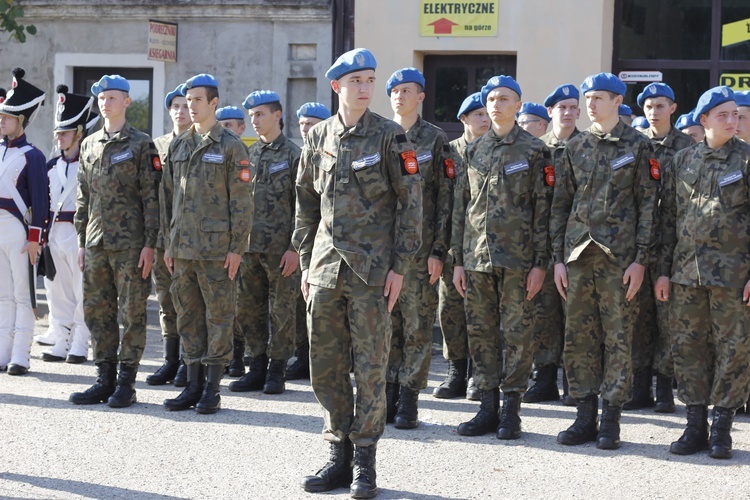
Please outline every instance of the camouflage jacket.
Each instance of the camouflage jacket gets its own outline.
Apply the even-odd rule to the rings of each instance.
[[[455,190],[451,248],[456,264],[472,271],[490,272],[494,266],[522,271],[537,267],[546,268],[549,262],[548,223],[554,173],[549,152],[544,143],[515,124],[505,137],[500,137],[492,130],[467,146],[463,156],[463,166]]]
[[[303,150],[296,184],[297,198],[294,243],[300,255],[301,270],[309,270],[308,282],[322,287],[335,288],[342,260],[369,286],[383,286],[389,269],[404,276],[421,246],[422,222],[422,199],[421,182],[415,153],[402,128],[394,122],[367,110],[355,127],[345,128],[336,114],[310,130]]]
[[[162,227],[170,229],[164,232],[165,246],[172,258],[196,260],[224,260],[229,252],[242,255],[246,249],[248,236],[252,225],[253,211],[250,164],[246,147],[236,135],[225,129],[217,122],[204,137],[194,131],[194,126],[171,142],[165,167],[162,188]]]
[[[463,156],[465,150],[469,143],[464,135],[450,142],[451,147],[452,146],[459,156]]]
[[[171,130],[169,133],[158,137],[154,139],[154,144],[157,150],[163,166],[165,165],[170,144],[177,135]],[[164,246],[163,229],[160,223],[160,227],[157,240],[156,248],[164,250]],[[161,201],[162,189],[159,190],[160,205],[161,207]]]
[[[446,258],[450,242],[449,225],[452,200],[452,182],[455,175],[455,163],[447,137],[444,131],[419,117],[417,121],[406,134],[415,149],[420,172],[423,180],[422,193],[423,214],[422,219],[422,245],[417,256],[421,258],[433,257],[442,261]]]
[[[565,147],[571,139],[580,134],[579,130],[575,128],[570,137],[564,141],[561,140],[555,135],[553,130],[544,135],[540,138],[547,146],[550,151],[555,169],[556,170],[560,169],[562,163],[563,153]]]
[[[82,141],[79,158],[80,162],[78,173],[79,189],[74,220],[80,247],[91,247],[102,245],[105,250],[121,250],[146,247],[155,248],[159,227],[159,208],[158,191],[162,165],[153,142],[148,135],[133,128],[127,122],[122,129],[110,139],[103,128]]]
[[[750,162],[750,146],[733,137],[726,145],[716,150],[710,148],[703,142],[677,152],[672,159],[666,172],[664,193],[661,206],[661,246],[659,254],[659,273],[664,276],[670,276],[672,282],[690,286],[717,286],[742,288],[750,278]]]
[[[280,257],[286,250],[294,250],[291,241],[294,228],[295,194],[295,184],[301,149],[282,134],[271,143],[264,143],[259,139],[249,148],[250,166],[253,180],[254,218],[247,252],[275,254]]]
[[[650,139],[654,152],[654,156],[659,162],[663,170],[676,152],[689,147],[695,145],[695,141],[691,137],[672,127],[667,135],[662,138],[654,138],[652,129],[648,129],[642,133]]]
[[[644,135],[620,121],[608,134],[603,135],[590,129],[581,133],[569,141],[563,154],[561,168],[556,171],[557,176],[550,220],[550,232],[555,263],[568,263],[576,260],[589,243],[593,242],[603,249],[623,270],[633,262],[648,265],[649,249],[655,236],[654,213],[656,205],[660,171],[649,141]]]

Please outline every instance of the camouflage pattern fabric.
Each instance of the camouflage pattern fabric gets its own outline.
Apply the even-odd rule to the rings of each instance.
[[[164,249],[157,248],[155,252],[155,258],[152,270],[152,277],[155,284],[157,300],[159,304],[159,318],[163,339],[178,339],[179,337],[177,330],[176,321],[177,316],[172,298],[169,290],[171,286],[171,276],[164,261]]]
[[[307,305],[301,292],[298,296],[295,312],[295,347],[301,349],[309,349],[309,340],[308,336],[306,311]]]

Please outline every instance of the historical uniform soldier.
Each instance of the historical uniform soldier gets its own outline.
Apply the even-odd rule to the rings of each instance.
[[[631,401],[622,406],[625,411],[656,406],[655,410],[660,413],[673,413],[675,409],[672,388],[674,373],[671,355],[671,345],[666,307],[656,300],[653,294],[653,285],[660,273],[656,268],[656,246],[651,253],[651,261],[638,297],[639,302],[638,315],[633,341],[633,396]],[[661,166],[665,166],[676,152],[694,144],[693,140],[673,127],[671,123],[671,115],[677,110],[673,89],[664,83],[649,83],[637,97],[637,104],[643,109],[650,126],[644,133],[651,141],[655,157]],[[652,395],[652,372],[656,373],[656,404]]]
[[[309,379],[309,343],[306,319],[306,302],[301,292],[298,297],[296,308],[295,328],[296,332],[295,339],[295,361],[286,368],[286,380]],[[296,112],[300,133],[304,142],[310,129],[316,124],[330,117],[331,113],[325,105],[317,102],[306,102]]]
[[[694,120],[694,109],[686,114],[680,116],[675,123],[675,128],[685,134],[691,137],[695,143],[702,142],[705,137],[705,132],[702,125]]]
[[[416,150],[422,181],[422,245],[404,279],[404,286],[392,314],[393,327],[387,374],[387,422],[394,422],[397,429],[410,429],[418,426],[418,392],[426,387],[432,352],[432,331],[436,316],[438,297],[436,284],[442,272],[443,262],[448,253],[452,184],[455,173],[455,161],[446,135],[441,129],[423,120],[419,115],[419,106],[424,98],[424,76],[415,68],[403,68],[393,73],[386,83],[386,93],[390,98],[395,120],[407,133],[407,137]]]
[[[45,97],[43,91],[24,80],[25,71],[20,68],[14,68],[11,91],[0,90],[0,209],[0,262],[0,331],[0,371],[6,370],[11,375],[25,375],[29,369],[35,317],[32,301],[36,286],[34,271],[39,249],[43,239],[43,230],[49,209],[48,188],[44,155],[26,140],[25,129],[30,123]]]
[[[550,262],[542,288],[536,298],[536,314],[534,346],[534,359],[536,376],[534,385],[524,394],[523,401],[531,403],[560,400],[557,382],[558,369],[561,360],[564,337],[565,321],[563,303],[554,281],[554,262]],[[580,94],[575,85],[565,84],[557,87],[543,102],[552,121],[552,130],[540,138],[550,150],[555,171],[561,168],[564,149],[570,139],[579,134],[575,123],[580,116],[579,100]],[[563,375],[563,404],[575,407],[575,401],[568,395],[567,378]]]
[[[533,326],[535,311],[533,299],[541,288],[549,261],[549,242],[548,223],[554,176],[549,151],[541,141],[521,129],[514,120],[521,106],[521,88],[510,76],[494,76],[482,89],[482,98],[492,121],[492,130],[466,147],[462,163],[463,167],[455,191],[452,223],[451,250],[454,257],[454,285],[465,298],[469,347],[474,364],[473,376],[482,392],[480,410],[474,418],[459,425],[458,433],[475,437],[496,430],[498,439],[518,439],[521,433],[520,404],[532,368]],[[501,320],[504,328],[506,348],[506,376],[500,381],[500,330]],[[499,416],[499,387],[503,388],[504,404]]]
[[[184,386],[186,382],[186,371],[185,366],[180,359],[180,338],[177,330],[176,319],[177,315],[169,288],[171,284],[171,276],[164,261],[164,228],[160,227],[152,273],[156,288],[159,311],[160,324],[162,331],[165,363],[145,379],[148,385],[163,385],[173,381],[176,386]],[[186,100],[184,95],[185,87],[184,83],[179,85],[165,97],[165,104],[173,124],[172,131],[153,140],[159,154],[162,165],[166,164],[167,155],[171,142],[178,136],[187,130],[191,123]]]
[[[171,291],[177,314],[177,329],[183,344],[187,369],[187,386],[177,398],[164,400],[164,406],[170,410],[185,410],[195,406],[196,413],[215,414],[220,408],[220,382],[226,365],[231,359],[237,288],[235,279],[245,249],[252,221],[252,192],[250,188],[252,174],[246,148],[240,139],[217,122],[215,114],[219,99],[218,82],[211,74],[199,74],[186,81],[186,97],[193,125],[170,144],[162,187],[162,227],[171,229],[165,233],[165,262],[172,275]]]
[[[246,128],[244,111],[236,106],[226,106],[216,110],[216,118],[223,127],[233,132],[238,136],[242,136]]]
[[[302,291],[308,302],[308,329],[310,333],[310,371],[313,390],[325,412],[323,434],[331,447],[329,460],[316,474],[303,478],[302,485],[307,492],[327,491],[350,484],[353,498],[371,498],[377,494],[375,463],[376,445],[384,430],[386,414],[385,385],[391,330],[391,312],[402,290],[403,279],[420,247],[422,203],[421,180],[416,155],[402,128],[392,121],[370,112],[368,108],[374,89],[376,60],[367,49],[355,49],[340,56],[325,74],[339,98],[339,113],[310,129],[303,151],[297,182],[297,202],[294,241],[299,251],[302,270]],[[357,387],[356,402],[349,373],[352,367]]]
[[[148,135],[131,127],[126,118],[126,110],[131,103],[128,80],[118,75],[105,75],[91,87],[92,95],[97,96],[99,108],[104,120],[104,127],[82,141],[78,176],[79,188],[74,220],[80,249],[78,262],[83,272],[84,316],[94,342],[94,357],[98,372],[97,382],[83,392],[72,393],[69,400],[76,404],[95,404],[106,401],[110,407],[127,407],[136,402],[135,379],[146,342],[146,307],[151,288],[150,275],[159,226],[158,186],[162,167],[155,146]],[[123,325],[122,341],[118,322],[118,311]],[[120,363],[116,383],[117,365],[118,357]]]
[[[557,288],[567,305],[563,359],[571,396],[577,399],[577,418],[572,426],[558,435],[558,442],[565,445],[576,445],[595,440],[599,449],[617,449],[620,445],[620,418],[622,405],[631,399],[632,375],[631,345],[637,304],[636,296],[644,276],[654,235],[653,218],[656,202],[660,171],[647,138],[619,120],[617,113],[626,85],[613,74],[600,73],[586,78],[581,88],[586,100],[588,114],[593,123],[590,128],[570,140],[564,151],[561,168],[557,172],[550,224]],[[601,429],[597,434],[598,396],[600,392],[604,398]]]
[[[81,143],[90,128],[97,123],[99,116],[90,111],[94,101],[93,97],[69,93],[67,85],[58,85],[58,96],[54,131],[60,155],[50,160],[47,165],[48,169],[50,204],[50,213],[47,225],[47,245],[54,264],[55,274],[48,273],[44,280],[50,314],[50,323],[54,328],[55,343],[42,351],[42,360],[47,361],[66,361],[70,363],[83,363],[87,358],[90,334],[84,319],[83,304],[82,272],[78,265],[78,242],[74,222],[76,196],[78,187],[79,153]]]
[[[527,132],[535,137],[540,138],[546,134],[550,119],[547,107],[537,103],[531,102],[524,102],[516,118],[519,126]]]
[[[734,137],[738,113],[732,89],[723,86],[711,89],[702,95],[695,110],[695,118],[706,130],[706,141],[675,154],[668,168],[661,208],[661,232],[660,273],[655,290],[658,300],[668,301],[673,355],[678,397],[687,405],[687,426],[683,434],[670,448],[671,453],[686,455],[709,448],[709,457],[726,459],[732,456],[731,428],[736,408],[744,404],[750,392],[748,365],[750,357],[750,301],[750,198],[750,146]],[[709,438],[707,420],[709,404],[713,405],[713,418]]]
[[[258,140],[249,149],[254,207],[254,219],[249,241],[240,268],[240,278],[235,335],[234,360],[242,359],[246,343],[250,359],[248,373],[228,386],[230,390],[236,392],[263,390],[265,394],[282,394],[285,390],[285,367],[293,352],[295,331],[295,309],[300,291],[299,257],[292,245],[295,205],[295,184],[301,149],[283,135],[282,108],[279,95],[274,91],[260,90],[249,94],[242,105],[247,109]],[[270,311],[270,334],[268,321]]]
[[[453,284],[453,254],[449,251],[439,283],[438,317],[443,337],[443,355],[449,362],[448,373],[445,380],[432,392],[434,397],[448,399],[466,395],[468,400],[479,400],[480,396],[471,373],[467,334],[466,316],[464,308],[464,299]],[[476,92],[464,99],[457,114],[457,119],[462,122],[464,129],[462,136],[450,142],[454,155],[454,182],[459,175],[461,158],[468,144],[482,136],[489,130],[491,122],[486,109],[481,101],[481,92]],[[453,196],[451,196],[451,211],[452,213]]]

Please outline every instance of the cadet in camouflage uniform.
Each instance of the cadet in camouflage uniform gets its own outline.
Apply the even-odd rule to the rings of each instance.
[[[563,303],[554,281],[554,262],[551,262],[546,274],[543,286],[536,298],[536,315],[534,343],[534,361],[536,369],[535,384],[524,394],[523,402],[531,402],[556,401],[560,399],[557,383],[558,368],[561,363],[565,324]],[[570,139],[580,134],[575,124],[580,115],[579,101],[580,95],[578,89],[573,84],[566,84],[558,87],[545,99],[544,104],[552,122],[552,130],[540,138],[550,150],[555,170],[560,170],[564,149]],[[575,407],[575,401],[568,395],[567,378],[563,377],[563,404]]]
[[[702,95],[695,110],[695,119],[705,127],[706,137],[704,142],[676,153],[666,171],[665,190],[661,207],[661,247],[659,265],[661,275],[657,280],[655,292],[658,300],[669,301],[669,320],[678,397],[687,405],[687,426],[683,434],[669,449],[673,454],[688,455],[708,448],[711,458],[732,458],[731,428],[736,408],[744,404],[750,394],[748,363],[750,356],[750,256],[747,250],[750,246],[750,146],[733,137],[738,115],[732,90],[724,86],[713,88]],[[707,421],[709,403],[715,406],[709,438]]]
[[[407,137],[415,148],[422,178],[422,246],[404,280],[404,286],[392,314],[393,328],[387,375],[387,422],[394,422],[396,428],[409,429],[418,427],[418,392],[426,387],[432,353],[432,332],[437,310],[438,297],[436,284],[441,274],[449,243],[449,225],[453,179],[455,175],[455,164],[447,137],[441,129],[423,120],[419,115],[419,105],[424,99],[424,75],[415,68],[403,68],[393,73],[386,83],[386,92],[390,99],[395,121],[407,131]]]
[[[639,308],[633,341],[633,399],[623,406],[624,411],[656,406],[655,411],[661,413],[673,413],[675,408],[672,390],[672,382],[674,374],[666,306],[655,299],[653,285],[660,273],[656,268],[656,246],[651,251],[651,261],[641,289],[638,295]],[[676,111],[677,105],[674,101],[674,92],[668,85],[661,83],[650,83],[637,98],[638,105],[643,108],[649,127],[644,133],[651,141],[655,157],[661,166],[665,166],[675,153],[694,144],[691,138],[675,129],[671,124],[671,115]],[[651,389],[652,381],[652,370],[656,375],[656,404],[653,398]]]
[[[235,134],[223,128],[216,120],[215,113],[219,98],[218,83],[212,75],[199,74],[186,81],[186,97],[193,125],[170,144],[162,187],[162,227],[172,229],[164,233],[165,261],[172,274],[171,291],[177,313],[177,328],[183,344],[187,369],[187,386],[177,398],[163,401],[168,410],[185,410],[195,406],[196,412],[210,414],[220,410],[219,385],[225,366],[231,360],[237,289],[235,277],[239,269],[252,223],[253,206],[250,185],[252,175],[246,147]]]
[[[618,119],[617,110],[626,89],[625,84],[611,73],[601,73],[586,78],[580,89],[586,98],[588,116],[594,122],[590,128],[570,140],[563,153],[562,166],[557,172],[550,224],[557,288],[566,303],[565,342],[563,356],[571,396],[577,399],[578,414],[573,426],[558,435],[558,443],[575,446],[595,439],[599,449],[617,449],[620,445],[620,417],[622,405],[631,399],[632,373],[631,345],[637,304],[636,297],[645,273],[654,234],[653,220],[660,174],[658,162],[654,159],[648,139]],[[597,433],[598,396],[601,392],[604,399],[601,430]]]
[[[695,143],[702,142],[705,137],[705,132],[702,125],[694,120],[693,115],[694,109],[686,114],[680,116],[677,120],[675,124],[676,129],[692,138]]]
[[[535,137],[540,138],[545,135],[550,121],[550,117],[547,108],[540,104],[532,102],[526,102],[522,104],[520,111],[517,114],[516,119],[518,124],[521,128]]]
[[[159,227],[159,211],[158,188],[162,167],[157,151],[149,136],[131,127],[126,120],[126,109],[130,105],[129,82],[119,75],[104,75],[90,90],[97,98],[104,125],[102,129],[84,139],[81,146],[78,175],[79,189],[74,221],[79,241],[79,265],[83,272],[84,317],[94,343],[94,357],[98,370],[98,381],[85,391],[70,395],[70,401],[76,404],[94,404],[106,401],[110,407],[127,407],[136,402],[135,379],[146,342],[146,303],[151,290],[150,276]],[[118,304],[123,327],[122,342],[118,322]],[[120,365],[116,383],[118,352]]]
[[[533,346],[534,298],[541,288],[549,261],[549,243],[548,222],[554,175],[549,151],[541,141],[519,127],[514,118],[521,106],[521,88],[510,76],[494,76],[482,89],[482,101],[486,106],[492,121],[492,130],[466,147],[462,163],[463,167],[455,191],[452,223],[451,251],[454,257],[454,285],[465,298],[469,347],[474,365],[473,375],[482,394],[480,409],[476,416],[458,427],[459,435],[476,436],[497,430],[497,439],[519,439],[521,432],[520,406],[522,394],[526,389],[532,365]],[[500,334],[501,320],[505,332],[506,376],[501,382],[499,363],[501,359]],[[498,419],[499,399],[498,385],[502,388],[505,400]]]
[[[479,400],[480,394],[471,376],[470,359],[468,344],[466,318],[464,307],[464,299],[453,284],[453,257],[450,251],[444,265],[439,284],[439,293],[438,316],[443,338],[443,356],[450,362],[447,377],[433,392],[433,397],[449,399],[465,395],[470,400]],[[468,144],[487,133],[491,124],[487,111],[481,101],[481,92],[477,92],[465,98],[456,116],[464,124],[464,132],[462,136],[450,142],[454,155],[455,172],[454,179],[459,176],[461,159]]]
[[[735,134],[737,138],[746,143],[750,143],[750,91],[737,91],[735,95],[738,111],[738,122]]]
[[[165,362],[156,372],[145,379],[148,385],[163,385],[174,380],[175,386],[184,386],[186,379],[186,372],[184,363],[180,359],[180,338],[177,331],[176,320],[177,315],[169,289],[171,285],[171,277],[164,260],[164,238],[160,227],[152,273],[159,305],[159,316],[163,339]],[[165,99],[165,106],[168,111],[173,124],[173,129],[168,133],[153,140],[159,154],[162,164],[166,164],[166,159],[169,147],[173,139],[187,130],[191,123],[187,106],[187,102],[184,96],[185,89],[184,84],[180,85],[167,95]]]
[[[236,331],[240,332],[240,343],[235,333],[235,359],[241,359],[247,343],[250,360],[248,373],[228,386],[231,391],[240,392],[260,390],[267,394],[282,394],[285,389],[284,381],[286,364],[294,349],[295,321],[295,309],[300,289],[299,257],[292,245],[295,204],[295,184],[301,149],[283,135],[282,107],[277,92],[261,90],[249,94],[242,105],[247,109],[258,140],[249,148],[254,206],[254,219],[249,241],[240,270],[239,295],[237,305]],[[270,307],[270,336],[268,321]]]
[[[406,274],[421,245],[422,191],[416,154],[401,127],[392,121],[370,112],[368,106],[373,94],[376,62],[372,53],[365,49],[356,49],[340,56],[326,74],[339,98],[339,113],[310,129],[303,151],[297,181],[297,202],[294,241],[299,252],[302,271],[302,290],[308,304],[308,329],[310,333],[310,370],[312,387],[325,412],[323,435],[331,447],[329,461],[316,474],[303,478],[302,485],[307,492],[327,491],[350,484],[353,498],[371,498],[377,493],[375,463],[376,445],[384,430],[386,414],[385,385],[391,330],[391,312],[396,303]],[[357,390],[355,402],[349,371],[353,369]],[[355,447],[352,467],[352,442]]]

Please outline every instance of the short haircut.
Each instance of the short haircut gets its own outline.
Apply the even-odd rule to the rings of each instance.
[[[219,99],[219,93],[218,88],[214,87],[210,87],[206,86],[207,87],[204,87],[206,91],[206,97],[208,102],[212,101],[215,98]]]

